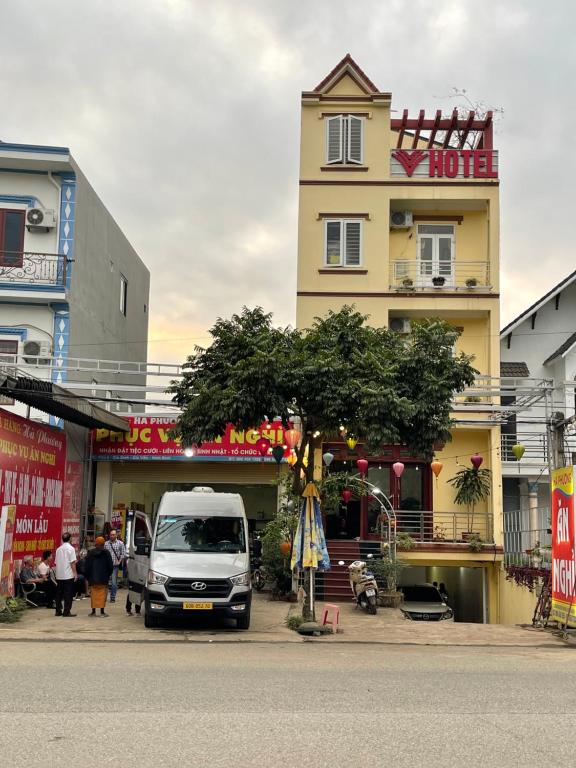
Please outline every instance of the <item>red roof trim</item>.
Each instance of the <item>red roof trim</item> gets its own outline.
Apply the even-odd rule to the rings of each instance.
[[[355,74],[358,85],[367,93],[378,93],[379,89],[369,78],[348,53],[314,89],[314,93],[321,93],[327,84],[330,83],[342,70],[341,77],[335,82],[337,82],[345,75],[347,70],[351,70]]]

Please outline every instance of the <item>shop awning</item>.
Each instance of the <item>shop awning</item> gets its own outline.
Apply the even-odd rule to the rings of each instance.
[[[90,429],[95,428],[104,428],[122,432],[130,432],[130,425],[125,419],[113,414],[64,388],[49,381],[7,373],[0,370],[0,394],[21,402],[43,412],[64,420]]]

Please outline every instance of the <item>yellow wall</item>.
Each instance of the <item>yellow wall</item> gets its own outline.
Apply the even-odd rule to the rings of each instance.
[[[500,623],[505,624],[531,624],[537,601],[537,597],[535,593],[530,593],[527,588],[518,586],[514,583],[506,580],[505,573],[501,570],[500,579]]]

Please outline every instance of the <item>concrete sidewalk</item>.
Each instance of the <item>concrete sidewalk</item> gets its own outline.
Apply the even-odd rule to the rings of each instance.
[[[232,621],[220,621],[192,615],[186,622],[174,623],[162,629],[145,629],[142,616],[127,616],[125,610],[126,590],[119,590],[117,603],[107,605],[108,618],[90,617],[90,599],[73,602],[73,611],[78,616],[68,619],[54,616],[54,612],[43,608],[27,610],[19,624],[0,624],[0,641],[21,641],[173,643],[208,642],[245,643],[370,643],[375,644],[492,647],[567,647],[563,641],[549,631],[515,626],[471,624],[447,622],[414,622],[405,620],[399,610],[380,608],[376,616],[371,616],[356,608],[352,602],[339,604],[341,633],[317,638],[305,638],[287,628],[285,623],[288,614],[301,612],[299,606],[277,601],[271,601],[266,594],[254,594],[250,631],[237,631]],[[317,603],[316,617],[321,620],[324,603]]]

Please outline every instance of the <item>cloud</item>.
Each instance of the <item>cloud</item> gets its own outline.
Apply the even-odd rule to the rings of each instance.
[[[571,33],[576,17],[576,4],[543,4],[536,0],[488,0],[480,5],[459,0],[413,0],[408,9],[405,0],[366,0],[361,3],[332,0],[296,3],[282,0],[123,0],[120,4],[96,0],[44,0],[41,13],[31,14],[27,3],[5,3],[0,37],[4,61],[0,72],[1,138],[10,141],[69,145],[83,170],[152,272],[150,337],[163,339],[150,345],[150,359],[180,360],[188,344],[175,339],[203,336],[216,318],[239,310],[243,304],[262,304],[282,324],[295,321],[300,91],[314,87],[348,50],[382,90],[392,90],[394,109],[451,108],[451,86],[466,88],[470,98],[506,108],[496,140],[501,153],[502,213],[503,320],[517,313],[573,268],[572,223],[574,160],[571,131],[576,109],[570,95],[575,72]]]

